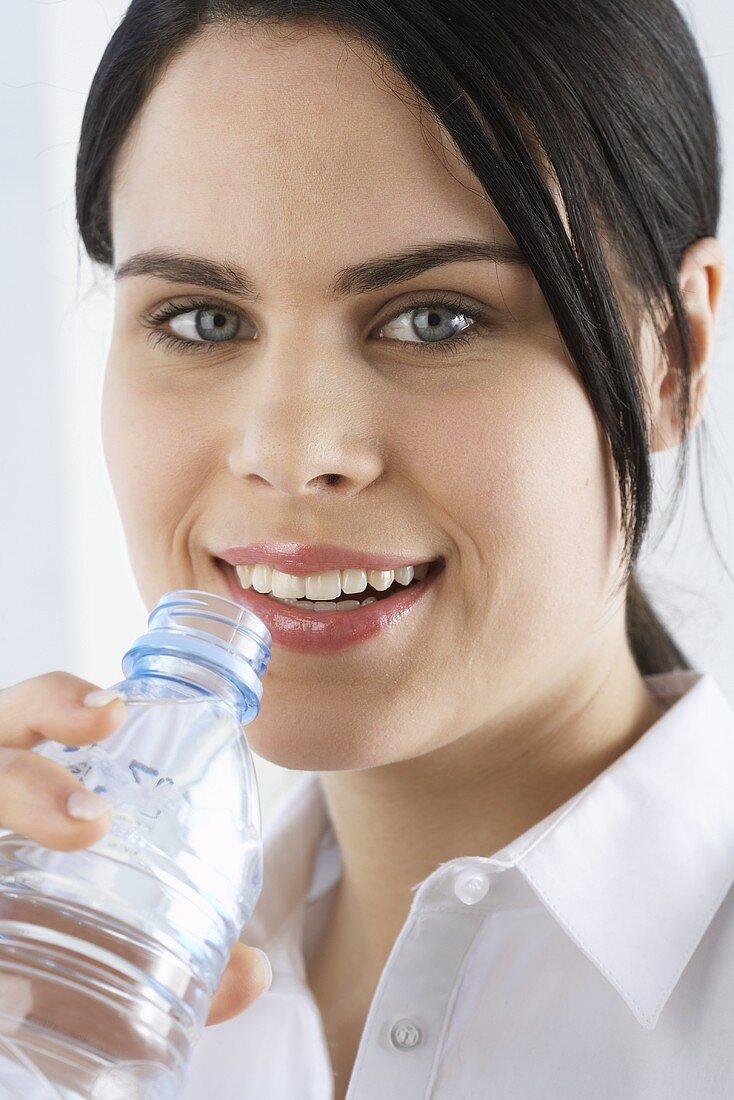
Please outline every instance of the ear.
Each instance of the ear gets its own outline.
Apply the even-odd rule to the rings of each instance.
[[[692,349],[691,380],[691,409],[690,430],[696,427],[702,418],[708,390],[709,369],[712,353],[716,318],[722,289],[725,259],[723,247],[717,238],[707,237],[698,239],[684,251],[679,271],[679,286],[694,338]],[[664,451],[676,446],[682,439],[682,428],[677,408],[679,380],[675,365],[678,360],[680,344],[674,321],[671,321],[665,337],[673,368],[659,348],[650,386],[651,411],[653,419],[650,441],[650,452]]]

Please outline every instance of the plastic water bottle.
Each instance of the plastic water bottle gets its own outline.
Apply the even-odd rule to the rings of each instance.
[[[102,742],[76,748],[47,740],[33,749],[63,764],[90,790],[106,793],[112,801],[110,829],[94,846],[71,852],[51,850],[10,831],[0,830],[0,1097],[31,1100],[178,1100],[194,1044],[203,1028],[231,948],[252,913],[262,886],[262,850],[259,794],[252,758],[242,728],[259,714],[263,674],[270,658],[271,635],[261,619],[231,600],[195,589],[168,592],[148,617],[148,629],[123,656],[124,680],[111,687],[123,693],[128,714],[119,728]]]

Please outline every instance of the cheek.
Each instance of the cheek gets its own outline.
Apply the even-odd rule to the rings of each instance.
[[[533,361],[508,380],[469,394],[447,391],[412,410],[406,436],[412,476],[425,489],[458,555],[458,579],[465,602],[465,614],[496,635],[498,630],[526,650],[533,637],[552,636],[562,618],[568,621],[598,609],[616,565],[617,543],[615,498],[605,440],[583,387],[571,369],[563,362]]]
[[[125,531],[131,543],[144,544],[153,540],[165,540],[198,498],[199,487],[206,485],[211,472],[212,444],[206,433],[207,418],[197,404],[174,394],[172,388],[146,386],[116,367],[114,359],[110,359],[105,377],[102,399],[102,436],[105,458]]]

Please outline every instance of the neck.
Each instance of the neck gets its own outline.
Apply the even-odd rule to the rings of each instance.
[[[556,681],[544,695],[530,698],[523,707],[420,757],[379,767],[322,773],[325,797],[342,853],[344,870],[319,956],[323,967],[324,950],[333,961],[335,984],[346,959],[356,966],[367,989],[373,989],[410,908],[415,887],[442,863],[461,856],[491,856],[565,802],[623,754],[664,712],[648,691],[625,643],[611,667],[578,670],[562,684]]]

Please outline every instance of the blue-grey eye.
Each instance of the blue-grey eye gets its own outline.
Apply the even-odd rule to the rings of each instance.
[[[417,339],[404,341],[408,342],[427,343],[449,339],[457,333],[472,325],[473,321],[453,307],[429,306],[407,309],[387,324],[381,327],[381,332],[390,338],[395,338],[395,334],[389,333],[390,326],[398,326],[396,333],[406,335],[415,334]],[[405,323],[401,319],[412,315],[412,319]],[[442,313],[446,319],[442,320]]]
[[[240,326],[240,316],[235,312],[214,307],[209,307],[190,311],[171,318],[168,323],[173,332],[184,339],[202,342],[213,342],[231,340],[237,336]]]

